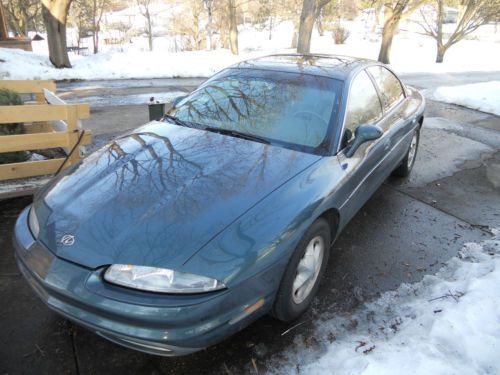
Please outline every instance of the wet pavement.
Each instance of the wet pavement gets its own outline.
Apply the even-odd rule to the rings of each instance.
[[[323,285],[311,308],[298,322],[291,324],[281,323],[268,316],[262,318],[228,340],[198,353],[183,358],[160,358],[125,349],[111,343],[51,312],[38,299],[23,280],[15,264],[11,242],[11,232],[16,217],[22,208],[30,203],[30,198],[21,198],[0,202],[0,296],[2,303],[0,314],[0,374],[98,374],[102,373],[119,374],[137,373],[158,374],[226,374],[255,373],[255,366],[263,374],[271,358],[275,359],[296,342],[311,334],[318,319],[352,311],[361,303],[397,287],[402,283],[421,280],[425,274],[434,274],[445,261],[456,255],[464,243],[488,238],[490,228],[500,228],[500,118],[453,106],[432,102],[428,108],[417,161],[411,178],[406,181],[390,178],[355,217],[340,236],[334,247]],[[103,144],[122,127],[113,125],[96,138],[95,145]],[[109,121],[119,116],[121,111],[109,109]]]

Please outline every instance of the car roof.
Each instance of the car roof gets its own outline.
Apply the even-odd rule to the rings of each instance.
[[[274,71],[291,72],[323,76],[346,81],[353,71],[357,70],[370,65],[379,64],[377,61],[367,59],[338,55],[316,54],[276,54],[256,58],[243,61],[233,65],[229,68],[248,69],[273,70]]]

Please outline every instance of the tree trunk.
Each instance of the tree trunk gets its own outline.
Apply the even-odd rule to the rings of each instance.
[[[47,32],[47,36],[49,51],[49,58],[52,64],[57,68],[71,68],[71,64],[68,57],[66,41],[66,20],[70,5],[72,0],[42,0],[42,14]]]
[[[446,50],[445,46],[441,45],[438,44],[437,46],[436,63],[442,63],[444,60],[444,56],[446,52],[447,48]]]
[[[211,50],[213,49],[213,22],[212,7],[212,3],[211,3],[207,5],[208,20],[207,18],[207,27],[208,45],[208,49]]]
[[[444,59],[444,55],[446,51],[446,49],[443,44],[443,33],[444,11],[444,0],[438,0],[437,23],[436,38],[437,48],[436,63],[442,63]]]
[[[229,30],[229,41],[232,54],[238,55],[239,51],[238,46],[238,34],[236,14],[236,7],[235,0],[228,0]]]
[[[322,19],[322,16],[320,15],[317,20],[317,29],[320,36],[324,36],[324,31]]]
[[[291,48],[295,49],[297,48],[298,40],[298,24],[295,20],[293,23],[294,28],[293,30],[293,34],[291,44]]]
[[[95,14],[94,16],[93,27],[92,31],[93,41],[93,53],[96,54],[98,53],[98,42],[99,44],[98,37],[98,28],[95,21]]]
[[[313,28],[315,19],[316,11],[316,0],[304,0],[301,14],[297,46],[297,53],[310,53],[310,45],[312,33]]]
[[[4,13],[3,6],[2,2],[0,0],[0,39],[5,39],[8,37],[8,33],[5,15]]]
[[[94,30],[94,54],[96,54],[98,53],[99,43],[99,32],[98,28],[95,32]]]
[[[148,9],[146,13],[147,25],[148,43],[149,47],[149,51],[153,51],[153,45],[152,32],[151,17]]]
[[[269,34],[268,39],[271,40],[272,40],[272,33],[274,25],[274,17],[271,15],[269,18]]]
[[[382,41],[378,58],[378,61],[386,64],[390,64],[390,56],[393,38],[395,33],[399,27],[400,15],[395,15],[390,7],[386,6],[384,13],[384,25],[382,35]]]

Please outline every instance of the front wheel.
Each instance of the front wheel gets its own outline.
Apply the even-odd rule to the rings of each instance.
[[[417,152],[419,143],[419,138],[420,130],[418,128],[414,132],[409,148],[403,160],[399,166],[393,171],[392,175],[398,177],[405,177],[409,176],[415,162]]]
[[[325,219],[321,218],[313,223],[306,232],[300,241],[288,265],[282,280],[275,302],[272,313],[277,319],[284,321],[292,321],[299,317],[309,306],[316,293],[325,270],[328,259],[331,236],[330,235],[330,227]]]

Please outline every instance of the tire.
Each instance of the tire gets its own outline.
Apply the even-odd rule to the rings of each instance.
[[[416,129],[413,135],[412,140],[409,147],[407,152],[400,165],[392,172],[392,176],[399,177],[408,177],[415,163],[417,153],[419,144],[420,134],[420,129]]]
[[[274,317],[282,321],[288,322],[296,319],[307,310],[318,289],[321,280],[326,268],[328,260],[330,247],[331,235],[330,227],[325,219],[319,217],[308,229],[299,242],[288,264],[282,279],[275,301],[272,312]],[[298,287],[304,279],[306,274],[310,275],[300,289]],[[309,272],[307,266],[311,265]],[[318,259],[322,264],[318,265]],[[297,268],[301,265],[301,271]],[[322,245],[323,251],[319,250]],[[321,252],[321,256],[317,255]]]

